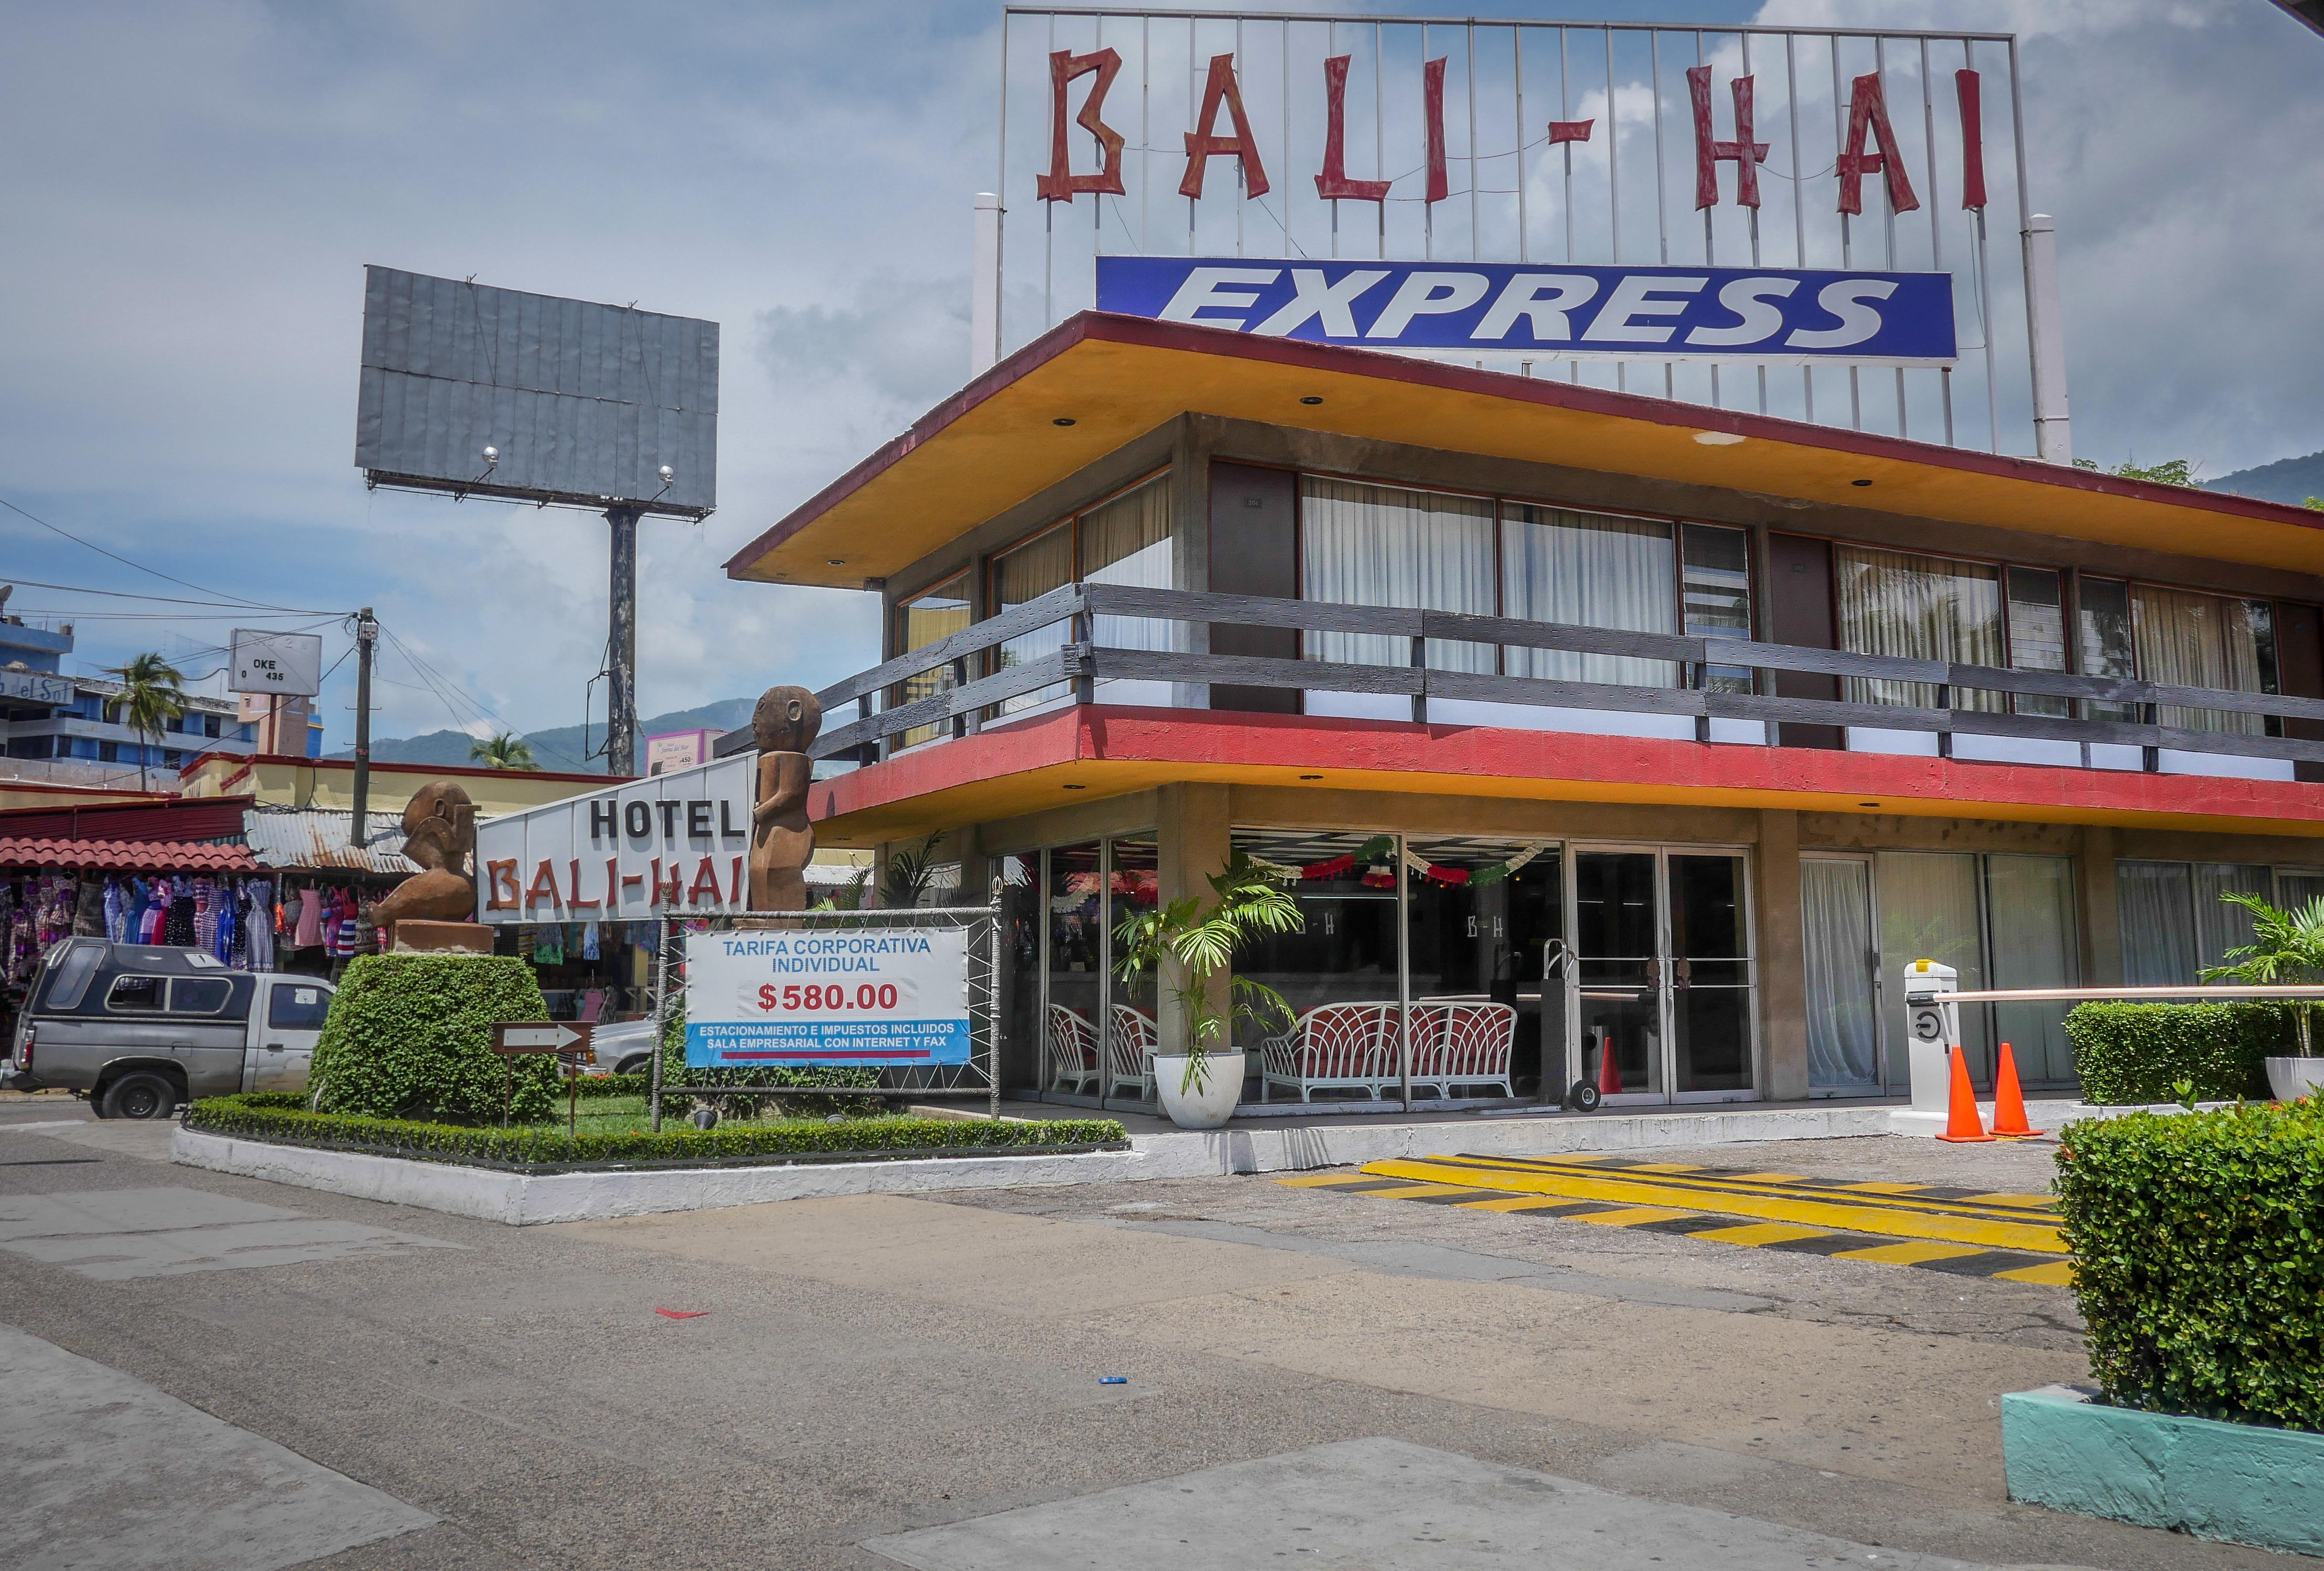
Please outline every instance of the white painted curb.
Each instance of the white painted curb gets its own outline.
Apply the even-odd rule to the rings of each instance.
[[[1828,1108],[1723,1108],[1696,1113],[1452,1118],[1425,1123],[1360,1122],[1288,1127],[1250,1126],[1132,1136],[1132,1150],[1070,1155],[937,1158],[733,1168],[582,1172],[537,1176],[391,1157],[318,1150],[179,1128],[172,1134],[171,1158],[180,1164],[517,1226],[722,1208],[788,1199],[869,1193],[919,1194],[954,1190],[1190,1178],[1311,1170],[1389,1159],[1464,1153],[1517,1156],[1676,1148],[1773,1140],[1886,1135],[1889,1107],[1838,1105]]]
[[[2168,1115],[2188,1111],[2179,1104],[2141,1105],[2095,1105],[2060,1099],[2026,1102],[2028,1124],[2052,1136],[2068,1122],[2085,1119],[2113,1119],[2141,1112]],[[1904,1107],[1889,1109],[1886,1132],[1896,1135],[1933,1138],[1947,1126],[1949,1115]],[[1994,1122],[1993,1103],[1987,1101],[1978,1104],[1982,1125],[1989,1131]],[[2236,1105],[2226,1102],[2198,1103],[2196,1111],[2210,1111]]]

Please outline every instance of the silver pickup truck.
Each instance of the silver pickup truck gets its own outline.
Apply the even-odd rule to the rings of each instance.
[[[302,1089],[334,989],[316,978],[232,970],[202,950],[111,942],[75,937],[52,947],[32,981],[0,1070],[0,1084],[14,1089],[65,1089],[88,1099],[100,1117],[162,1118],[189,1099],[241,1091]]]

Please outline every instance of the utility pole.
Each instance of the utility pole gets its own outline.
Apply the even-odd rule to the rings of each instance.
[[[371,607],[363,608],[356,614],[356,637],[358,662],[351,837],[351,845],[359,849],[367,844],[370,742],[371,690],[374,649],[379,629]]]
[[[634,506],[614,506],[605,514],[612,531],[608,655],[608,697],[606,770],[609,775],[627,776],[636,774],[637,727],[635,695],[637,563],[637,528],[641,510]]]

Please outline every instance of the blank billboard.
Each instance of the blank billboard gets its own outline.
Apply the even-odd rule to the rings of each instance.
[[[715,506],[719,333],[717,323],[512,290],[371,265],[366,271],[355,462],[368,483],[599,508],[625,503],[652,512],[699,519]]]

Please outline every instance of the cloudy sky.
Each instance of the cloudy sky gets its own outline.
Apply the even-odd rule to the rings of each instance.
[[[997,4],[631,5],[413,0],[367,5],[14,0],[0,25],[0,499],[174,579],[318,616],[330,661],[348,642],[328,613],[370,603],[396,639],[382,666],[380,735],[504,721],[524,730],[576,722],[604,641],[604,527],[589,515],[365,492],[351,463],[363,265],[369,262],[715,319],[724,325],[721,507],[704,526],[649,523],[641,553],[641,703],[649,714],[793,680],[818,685],[876,657],[875,619],[867,596],[726,583],[725,556],[965,379],[971,194],[991,182],[1000,12]],[[1545,6],[1462,2],[1461,14],[1574,14],[1712,26],[1744,22],[2010,30],[2021,35],[2031,191],[2058,218],[2077,450],[2108,463],[2188,455],[2209,475],[2324,447],[2324,42],[2260,0],[1782,0]],[[73,614],[89,666],[161,647],[206,671],[234,616],[23,587],[12,609]],[[0,576],[202,599],[0,510]],[[334,748],[348,740],[352,661],[322,701]]]

